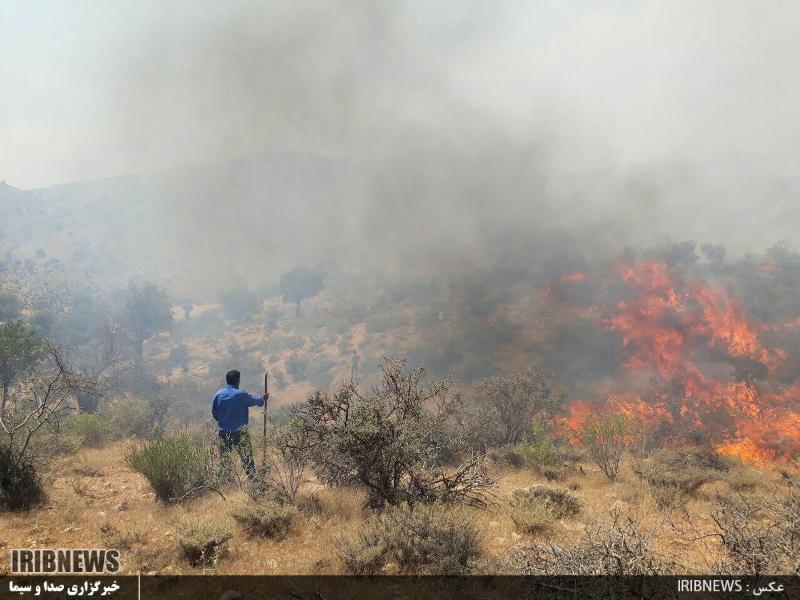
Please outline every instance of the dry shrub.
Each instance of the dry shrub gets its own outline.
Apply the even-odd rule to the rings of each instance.
[[[549,529],[555,521],[555,518],[551,512],[544,504],[533,502],[527,502],[519,504],[512,505],[509,514],[517,529],[521,533],[531,535],[535,535],[543,532]]]
[[[613,510],[610,521],[587,528],[577,546],[563,547],[553,543],[541,544],[527,544],[513,548],[502,568],[514,574],[527,575],[661,575],[673,573],[675,564],[658,555],[651,546],[653,534],[642,530],[638,522]]]
[[[123,550],[131,550],[134,544],[141,544],[145,541],[144,536],[138,532],[123,532],[110,523],[106,522],[99,527],[100,531],[104,536],[107,542],[108,547]]]
[[[702,485],[722,478],[723,474],[720,469],[723,463],[714,463],[710,457],[693,448],[680,451],[658,451],[648,458],[636,461],[633,466],[634,472],[649,484],[650,490],[656,502],[661,508],[682,507],[691,499],[697,497],[697,493]]]
[[[0,444],[0,505],[10,510],[15,511],[29,510],[43,501],[45,496],[41,480],[36,467],[33,461],[24,456],[17,456],[9,445]]]
[[[298,515],[298,507],[272,500],[266,500],[257,503],[245,504],[238,507],[231,513],[234,518],[251,537],[263,537],[275,539],[282,539],[286,537],[295,523]]]
[[[535,485],[528,488],[514,491],[514,498],[515,504],[520,505],[528,504],[529,505],[537,504],[542,506],[549,511],[552,516],[557,519],[576,517],[581,512],[582,506],[580,500],[566,491],[541,485]]]
[[[441,459],[437,440],[441,440],[448,423],[463,404],[463,398],[452,391],[450,381],[432,381],[422,366],[407,370],[406,360],[392,360],[381,365],[382,376],[369,392],[365,392],[353,381],[343,384],[336,392],[316,391],[297,407],[293,415],[294,435],[290,437],[291,449],[311,457],[312,465],[319,479],[329,485],[358,485],[368,493],[368,507],[378,509],[385,506],[440,501],[484,505],[494,483],[484,467],[484,454],[471,452],[458,467],[448,470]]]
[[[725,475],[724,480],[733,492],[750,492],[756,489],[763,484],[764,476],[756,470],[752,468],[743,466],[743,467],[732,469]]]
[[[757,575],[800,574],[800,490],[793,486],[785,496],[770,500],[759,501],[742,497],[722,500],[712,516],[716,529],[711,535],[718,537],[727,552],[727,559],[717,566],[718,571],[723,573]]]
[[[224,554],[224,545],[233,536],[230,532],[218,523],[211,521],[202,522],[194,521],[185,521],[178,524],[178,541],[185,557],[192,566],[200,566],[204,568],[214,567]]]
[[[440,505],[417,505],[412,508],[407,506],[392,507],[372,517],[362,528],[354,538],[341,544],[340,553],[346,575],[374,575],[386,572],[390,564],[397,573],[407,575],[455,575],[469,573],[473,562],[480,556],[480,542],[478,532],[462,514],[446,510]]]
[[[298,496],[296,500],[296,506],[301,513],[307,517],[312,517],[321,515],[326,511],[322,500],[319,494],[315,492],[310,493],[310,494]]]

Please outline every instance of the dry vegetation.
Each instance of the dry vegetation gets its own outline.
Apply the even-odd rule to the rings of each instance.
[[[796,562],[798,538],[797,499],[800,493],[778,469],[757,470],[761,485],[740,491],[741,473],[752,473],[754,468],[735,464],[718,478],[690,490],[684,506],[662,509],[651,485],[635,474],[631,457],[624,458],[616,481],[612,482],[590,462],[580,464],[584,472],[554,483],[526,468],[490,467],[498,480],[495,502],[485,508],[431,506],[424,517],[446,532],[425,545],[398,546],[410,530],[424,531],[417,523],[403,521],[404,508],[380,517],[364,507],[365,493],[353,487],[325,487],[312,478],[301,486],[296,509],[257,508],[247,494],[233,485],[223,489],[225,499],[213,493],[179,504],[162,504],[144,478],[131,470],[125,459],[127,442],[114,442],[102,448],[83,448],[57,465],[51,476],[46,503],[26,513],[3,513],[0,517],[0,539],[5,547],[119,547],[123,552],[124,572],[252,574],[329,574],[350,572],[415,573],[446,572],[615,572],[619,567],[630,572],[668,571],[701,573],[719,569],[747,573],[751,568],[736,557],[757,543],[778,555],[781,544],[794,543]],[[545,527],[521,528],[517,507],[528,503],[539,508]],[[768,516],[770,504],[793,493],[794,504],[784,503],[781,519],[794,518],[794,542],[790,538],[791,520],[780,535],[780,519]],[[463,559],[452,564],[435,562],[443,555],[451,558],[453,545],[461,549]],[[766,562],[767,572],[785,572],[800,565]],[[620,564],[609,557],[626,544],[628,548]],[[759,520],[743,516],[754,506],[759,507]],[[447,520],[454,509],[458,514],[457,527]],[[740,501],[749,502],[751,508],[741,508]]]

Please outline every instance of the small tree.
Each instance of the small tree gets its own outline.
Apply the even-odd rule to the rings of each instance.
[[[10,388],[26,373],[31,369],[41,355],[42,351],[42,341],[32,328],[21,321],[17,320],[0,325],[0,385],[2,389],[2,399],[0,403],[0,413],[5,410]]]
[[[123,313],[123,322],[134,346],[137,362],[141,363],[143,355],[143,347],[144,341],[156,333],[165,329],[171,324],[173,318],[169,298],[166,290],[149,280],[141,281],[131,280],[124,296]]]
[[[225,314],[228,318],[240,321],[244,321],[255,313],[258,309],[260,303],[258,297],[254,291],[244,287],[220,292],[220,300]]]
[[[0,448],[0,497],[9,508],[16,509],[27,509],[43,496],[39,483],[33,458],[37,436],[49,426],[57,422],[69,408],[68,401],[78,391],[96,391],[96,382],[88,376],[72,371],[65,362],[61,352],[56,346],[46,342],[42,346],[42,352],[23,378],[13,389],[15,400],[10,408],[0,411]]]
[[[620,460],[625,449],[630,446],[633,441],[635,430],[633,423],[628,417],[619,412],[610,411],[602,414],[590,413],[580,425],[577,435],[582,444],[586,447],[589,454],[594,461],[611,480],[615,480],[618,474]]]
[[[353,483],[366,489],[369,495],[368,504],[374,508],[422,501],[455,500],[475,505],[483,505],[485,491],[494,484],[483,469],[483,455],[472,454],[456,469],[448,474],[439,461],[437,443],[448,419],[460,407],[461,397],[451,393],[447,382],[428,380],[426,370],[421,366],[406,371],[406,360],[391,360],[381,366],[381,379],[369,394],[363,394],[353,380],[345,383],[334,393],[319,391],[313,393],[295,412],[295,423],[301,434],[298,438],[309,453],[318,477],[331,484]]]
[[[537,365],[532,365],[520,373],[507,376],[494,376],[478,381],[475,387],[483,399],[497,414],[503,426],[502,443],[518,443],[536,417],[549,419],[562,402],[564,397],[563,393],[556,387],[552,376],[548,371]]]
[[[20,311],[20,303],[17,297],[13,294],[3,292],[5,293],[0,293],[0,322],[10,321],[18,318]]]
[[[295,268],[283,274],[280,279],[280,288],[284,301],[295,303],[296,309],[296,317],[299,317],[301,301],[307,298],[311,298],[318,294],[322,288],[322,274],[302,267],[295,267]]]

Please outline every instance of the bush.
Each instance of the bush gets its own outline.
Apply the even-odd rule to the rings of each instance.
[[[446,382],[428,382],[426,371],[420,366],[406,372],[404,360],[389,362],[382,366],[382,378],[369,395],[362,394],[356,382],[347,382],[334,393],[318,391],[297,407],[294,423],[297,433],[297,444],[302,443],[319,478],[330,485],[357,484],[368,492],[368,505],[374,508],[407,503],[442,501],[459,501],[475,505],[484,505],[486,492],[493,485],[484,468],[483,456],[473,453],[459,466],[446,472],[439,455],[437,443],[448,420],[460,407],[461,397],[450,393]]]
[[[721,472],[708,465],[715,464],[704,459],[703,455],[692,450],[673,451],[659,450],[649,458],[637,461],[633,464],[633,469],[636,474],[648,483],[652,495],[656,502],[661,508],[682,507],[692,498],[696,497],[698,489],[704,484],[721,478]]]
[[[550,528],[555,520],[554,516],[543,503],[531,502],[525,502],[512,506],[510,513],[511,518],[518,530],[522,533],[532,535],[540,533]]]
[[[540,485],[535,485],[525,489],[519,489],[514,492],[514,500],[517,505],[539,505],[545,508],[555,518],[571,518],[576,516],[581,512],[582,508],[581,502],[574,496],[568,492],[561,490]]]
[[[203,491],[211,489],[214,479],[212,475],[216,457],[209,444],[205,443],[196,436],[184,431],[178,431],[130,448],[126,456],[126,461],[129,467],[144,476],[155,492],[157,500],[167,503],[179,502],[184,499],[192,497]]]
[[[344,544],[340,550],[340,556],[344,563],[345,573],[353,575],[375,575],[383,572],[391,562],[399,574],[432,575],[456,575],[468,573],[474,560],[480,556],[480,543],[478,531],[461,515],[444,511],[441,505],[411,507],[406,506],[394,507],[374,516],[359,532],[355,538]]]
[[[609,412],[601,415],[590,413],[581,424],[577,436],[586,448],[591,458],[612,481],[616,479],[619,469],[619,464],[624,450],[631,444],[634,433],[633,423],[623,414],[616,412]]]
[[[722,500],[712,515],[716,527],[712,535],[718,537],[727,553],[727,560],[716,568],[721,572],[732,574],[759,575],[800,574],[800,496],[795,489],[790,489],[787,495],[764,501],[756,501],[740,497],[732,499]]]
[[[24,457],[16,459],[10,445],[2,444],[0,448],[0,504],[12,511],[27,510],[42,502],[45,497],[40,478],[32,461]]]
[[[178,524],[178,541],[186,558],[192,566],[214,567],[223,555],[225,544],[233,535],[220,525],[212,521],[205,522],[189,521]]]
[[[529,424],[538,416],[550,416],[560,407],[565,395],[557,386],[551,373],[537,365],[532,365],[525,370],[511,376],[494,376],[478,381],[476,387],[484,402],[495,411],[504,428],[502,443],[517,443],[521,441]]]
[[[167,414],[171,400],[165,396],[156,395],[143,400],[135,400],[121,401],[115,404],[113,417],[116,425],[122,434],[127,437],[135,437],[141,439],[148,439],[160,436],[163,432],[166,424]]]
[[[524,440],[517,445],[517,451],[528,465],[538,474],[545,477],[551,481],[561,479],[575,471],[575,466],[581,456],[579,452],[564,442],[558,443],[553,437],[553,425],[551,421],[543,420],[532,424],[528,440]]]
[[[81,411],[72,413],[64,420],[63,425],[67,434],[73,436],[83,446],[91,448],[99,448],[115,437],[112,426],[112,422],[110,418],[102,414]]]
[[[587,528],[579,542],[573,547],[563,547],[556,544],[530,544],[514,548],[506,559],[506,567],[511,573],[519,575],[613,575],[617,576],[638,575],[666,575],[674,573],[675,564],[660,557],[651,546],[651,535],[641,530],[638,523],[632,519],[623,517],[618,511],[612,512],[610,522]]]
[[[295,506],[274,501],[267,500],[251,504],[245,504],[238,507],[231,514],[251,537],[263,537],[277,539],[285,538],[295,521],[299,511]]]

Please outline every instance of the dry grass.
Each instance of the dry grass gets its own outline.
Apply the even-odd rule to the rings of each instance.
[[[182,557],[175,524],[188,518],[198,522],[212,521],[235,535],[225,543],[227,553],[213,571],[219,574],[338,574],[344,571],[336,546],[342,536],[353,536],[370,516],[363,511],[364,493],[350,488],[329,489],[315,483],[304,484],[298,497],[297,527],[285,539],[251,538],[243,533],[230,513],[235,507],[250,501],[244,493],[231,487],[224,490],[226,501],[212,493],[179,506],[166,506],[157,502],[149,485],[141,476],[132,472],[123,461],[125,442],[115,442],[99,449],[81,449],[77,455],[63,460],[48,480],[48,501],[26,514],[0,513],[0,538],[6,547],[121,547],[123,572],[186,574],[199,572]],[[664,520],[665,514],[678,519],[682,508],[661,509],[653,499],[647,483],[634,474],[629,457],[622,463],[618,480],[610,483],[595,465],[581,463],[584,473],[578,472],[555,485],[525,469],[498,469],[494,474],[500,477],[496,502],[485,509],[464,508],[463,515],[480,533],[482,555],[487,560],[507,554],[510,548],[521,543],[557,541],[561,547],[579,543],[587,527],[606,521],[613,508],[634,519],[648,532]],[[713,529],[712,515],[719,495],[734,494],[733,487],[743,488],[739,479],[747,481],[744,493],[755,498],[773,496],[775,487],[787,489],[788,482],[777,470],[765,469],[753,472],[750,467],[733,466],[721,481],[703,484],[684,506],[698,532]],[[567,518],[557,518],[549,527],[532,535],[520,533],[510,511],[514,491],[538,484],[568,491],[580,501],[581,513]],[[678,560],[678,571],[702,572],[707,564],[726,555],[722,545],[711,543],[704,547],[689,545],[675,532],[662,526],[650,544],[657,554]],[[757,478],[760,482],[755,488],[750,482]],[[9,568],[7,564],[0,562],[0,570]]]

